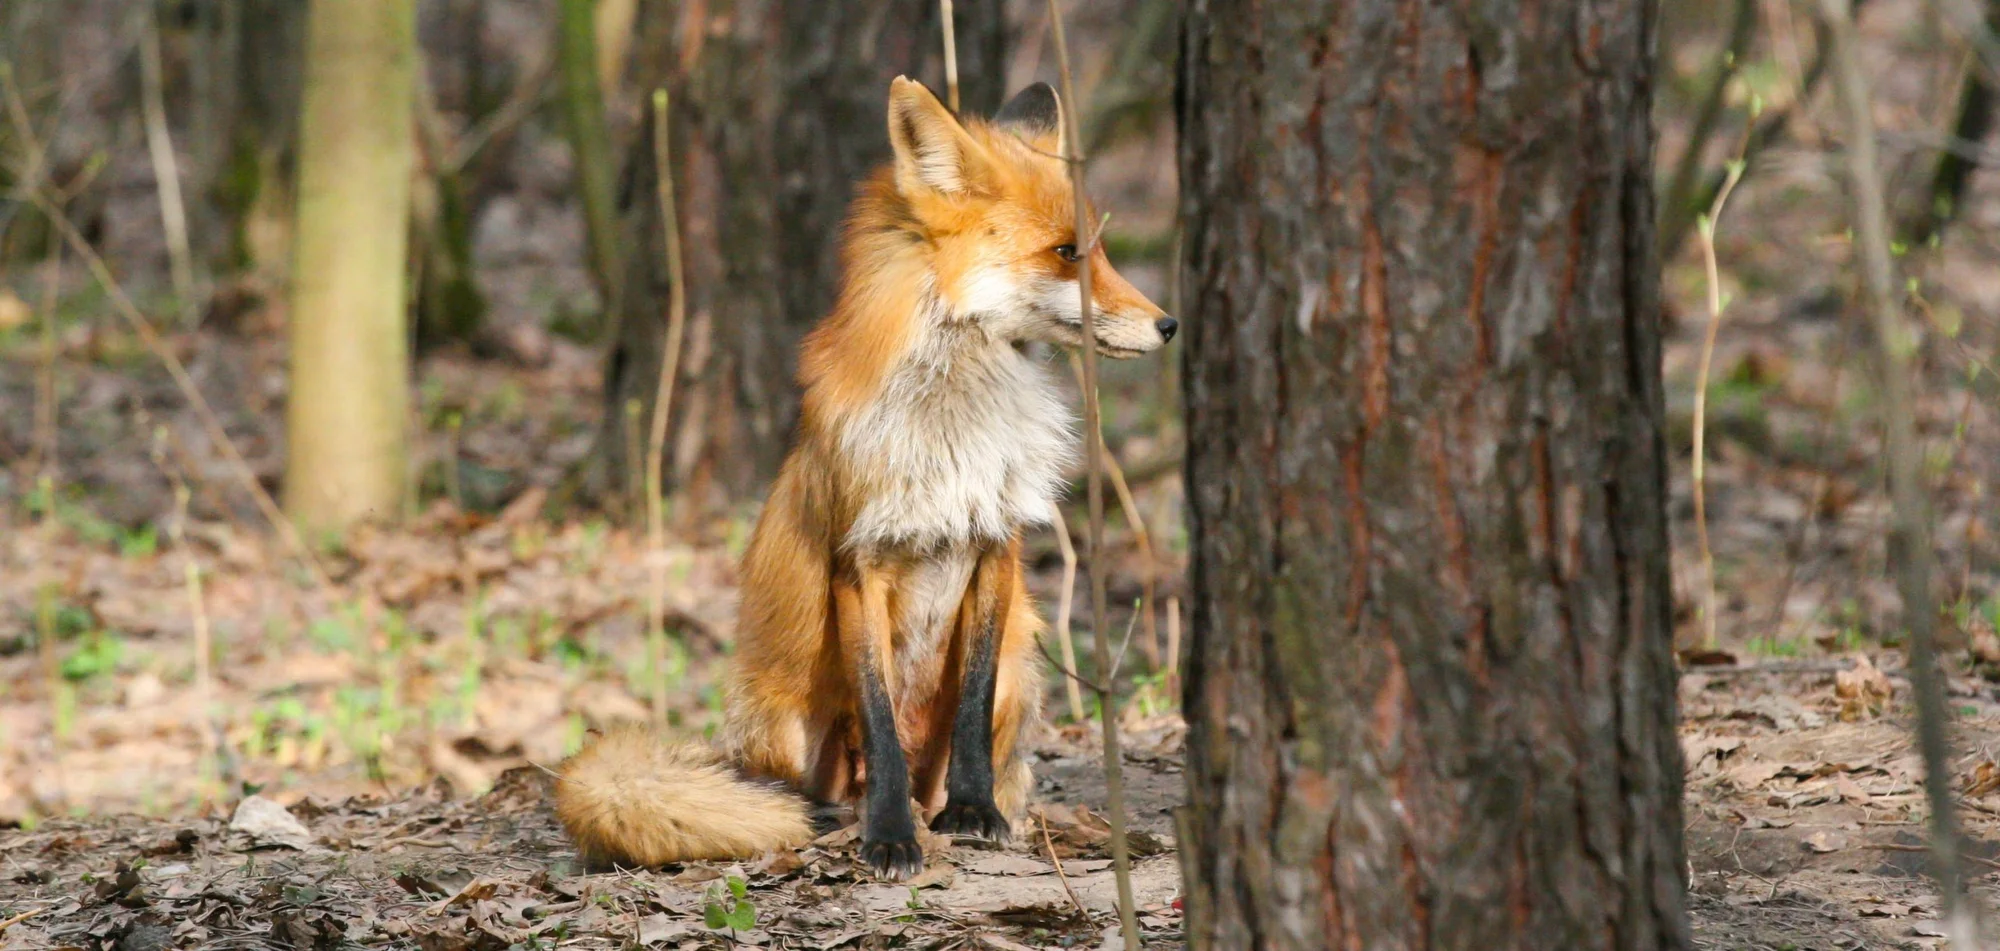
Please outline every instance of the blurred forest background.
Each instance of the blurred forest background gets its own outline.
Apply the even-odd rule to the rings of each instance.
[[[718,725],[713,666],[727,659],[734,564],[796,412],[795,343],[832,300],[835,240],[852,183],[886,155],[882,101],[899,72],[945,88],[938,5],[930,0],[416,0],[414,37],[356,32],[308,52],[306,4],[292,0],[10,0],[0,12],[0,598],[0,822],[109,811],[184,812],[245,783],[293,796],[383,792],[442,777],[461,792],[481,792],[508,767],[559,760],[591,727],[660,714],[696,733]],[[1781,0],[1666,0],[1655,86],[1677,610],[1693,777],[1723,760],[1701,737],[1747,718],[1781,727],[1875,719],[1900,660],[1882,527],[1888,515],[1863,323],[1845,312],[1853,280],[1825,37],[1810,9]],[[1857,1],[1910,302],[1926,321],[1918,420],[1937,519],[1955,692],[1968,707],[1988,711],[1981,672],[2000,669],[1993,486],[2000,453],[2000,183],[1993,174],[2000,4]],[[1105,368],[1106,441],[1130,488],[1110,508],[1111,618],[1067,608],[1078,638],[1133,631],[1135,695],[1126,712],[1140,752],[1178,745],[1172,680],[1184,556],[1177,351]],[[1078,3],[1071,28],[1095,198],[1108,211],[1110,255],[1141,290],[1175,311],[1173,68],[1179,29],[1173,0]],[[655,163],[654,90],[667,89],[689,316],[663,462],[669,541],[651,551],[637,500],[669,291]],[[1022,84],[1054,77],[1041,2],[959,0],[954,23],[965,110],[986,113]],[[359,321],[358,285],[320,256],[360,248],[405,282],[394,323]],[[1693,408],[1712,285],[1725,303],[1706,392],[1705,535],[1694,518]],[[1065,601],[1064,537],[1030,539],[1036,593],[1052,617]],[[1087,742],[1087,707],[1052,681],[1051,712],[1070,742]],[[333,421],[311,404],[368,402],[386,434]],[[648,578],[663,567],[667,646],[648,642]],[[401,69],[407,88],[376,101],[348,77]],[[1744,669],[1793,676],[1746,700]],[[374,155],[311,173],[314,151]],[[1714,196],[1740,161],[1741,178],[1713,223]],[[407,135],[365,132],[407,109]],[[1990,744],[1974,746],[1961,769],[1992,768]],[[648,709],[657,675],[672,683],[661,710]]]
[[[646,716],[653,670],[671,664],[670,717],[696,731],[717,724],[711,667],[730,642],[734,562],[791,431],[797,341],[833,300],[836,241],[853,185],[887,155],[883,110],[890,78],[905,72],[945,91],[939,5],[932,0],[669,3],[662,0],[423,0],[414,4],[415,36],[399,36],[394,15],[351,14],[336,37],[310,37],[300,0],[30,0],[6,3],[0,121],[0,539],[0,816],[12,822],[84,810],[183,811],[240,782],[328,794],[403,787],[436,774],[478,791],[509,765],[555,762],[593,726]],[[1128,277],[1164,303],[1175,214],[1171,93],[1177,23],[1174,3],[1087,4],[1075,22],[1098,201],[1113,212],[1110,251]],[[1153,536],[1146,552],[1120,528],[1119,624],[1143,590],[1175,584],[1179,532],[1174,363],[1160,358],[1107,368],[1107,427]],[[654,90],[667,90],[687,269],[687,329],[662,471],[670,542],[648,558],[638,497],[669,296],[652,132]],[[965,110],[988,114],[1016,87],[1056,75],[1042,4],[962,2],[954,20]],[[645,601],[652,569],[665,564],[671,651],[647,650]],[[1053,612],[1063,564],[1056,538],[1034,540],[1044,599]],[[380,292],[403,280],[407,322],[383,323]],[[1170,626],[1158,615],[1144,624],[1150,672]],[[408,135],[381,131],[402,110]]]

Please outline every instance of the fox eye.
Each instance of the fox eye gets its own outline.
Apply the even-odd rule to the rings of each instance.
[[[1074,263],[1080,259],[1076,246],[1073,244],[1064,244],[1054,247],[1051,251],[1067,262]]]

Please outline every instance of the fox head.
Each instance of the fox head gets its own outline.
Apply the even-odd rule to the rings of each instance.
[[[1098,352],[1111,358],[1130,358],[1161,348],[1174,334],[1178,324],[1114,270],[1095,234],[1078,235],[1075,196],[1063,155],[1062,106],[1052,87],[1038,82],[1019,93],[990,121],[961,121],[921,84],[900,76],[891,85],[888,109],[894,187],[931,248],[933,272],[950,320],[972,322],[993,337],[1012,342],[1039,341],[1073,347],[1083,346],[1079,272],[1088,267],[1093,303],[1093,327]]]

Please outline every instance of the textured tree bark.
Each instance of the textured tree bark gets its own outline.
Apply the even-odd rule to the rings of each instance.
[[[596,0],[560,0],[558,20],[558,56],[563,106],[575,169],[576,189],[584,214],[590,266],[604,304],[606,318],[615,313],[622,295],[621,284],[626,272],[620,256],[618,212],[615,203],[616,162],[607,121],[605,91],[600,84],[601,64],[597,47]]]
[[[301,134],[298,218],[290,316],[292,376],[287,415],[288,448],[284,490],[287,513],[307,532],[338,531],[363,518],[394,520],[404,507],[408,376],[406,273],[413,149],[412,124],[417,56],[413,0],[313,0],[310,10]]]
[[[1182,32],[1180,171],[1184,192],[1188,481],[1192,533],[1189,806],[1183,825],[1190,945],[1217,949],[1674,949],[1687,947],[1668,570],[1651,154],[1652,5],[1644,0],[1424,3],[1407,0],[1190,0]]]
[[[233,327],[284,286],[291,262],[296,191],[295,187],[308,5],[291,0],[224,0],[206,7],[188,48],[188,62],[210,60],[209,68],[191,76],[192,93],[189,146],[193,153],[193,227],[200,255],[220,281],[206,318],[215,326]]]
[[[642,5],[634,77],[643,95],[664,83],[673,95],[673,142],[688,274],[688,340],[673,406],[665,484],[701,507],[756,496],[781,461],[797,409],[794,367],[798,340],[833,302],[838,271],[836,244],[854,185],[888,156],[885,109],[889,81],[904,73],[943,89],[940,16],[935,0],[716,0],[694,5],[649,0]],[[635,493],[640,466],[631,463],[633,424],[650,414],[664,334],[667,280],[648,126],[632,137],[620,205],[625,211],[629,260],[619,338],[608,365],[598,485]],[[955,14],[962,97],[967,111],[990,113],[1002,103],[1007,26],[1000,3],[959,3]]]

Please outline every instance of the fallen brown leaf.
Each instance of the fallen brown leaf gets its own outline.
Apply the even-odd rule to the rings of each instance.
[[[1981,797],[2000,790],[2000,766],[1990,760],[1982,762],[1975,766],[1965,785],[1964,794],[1968,797]]]
[[[1848,843],[1846,837],[1838,833],[1826,830],[1813,833],[1803,841],[1804,847],[1810,851],[1823,854],[1838,851],[1846,848]]]
[[[1839,719],[1849,722],[1870,718],[1882,714],[1893,696],[1893,688],[1886,675],[1876,668],[1865,654],[1857,656],[1854,668],[1836,673],[1835,696],[1840,702]]]

